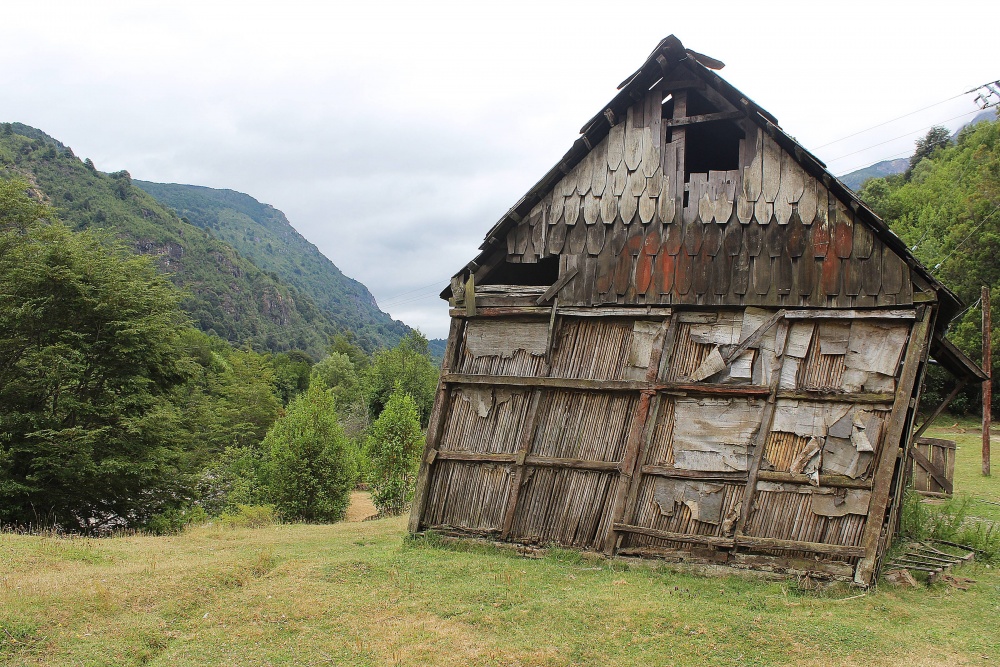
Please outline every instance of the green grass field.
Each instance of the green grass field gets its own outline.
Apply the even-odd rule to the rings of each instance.
[[[799,591],[794,582],[735,576],[701,576],[664,564],[611,562],[553,549],[542,559],[530,559],[474,545],[444,547],[433,539],[407,540],[405,518],[324,526],[282,525],[250,530],[206,525],[173,537],[65,538],[0,534],[0,664],[5,665],[645,665],[1000,665],[1000,572],[979,562],[955,572],[976,581],[966,592],[943,583],[912,590],[882,586],[872,593],[839,586],[816,592]],[[937,429],[932,435],[959,440],[956,490],[984,500],[1000,502],[1000,473],[986,480],[979,475],[979,434]],[[970,513],[998,520],[1000,507],[971,500]]]

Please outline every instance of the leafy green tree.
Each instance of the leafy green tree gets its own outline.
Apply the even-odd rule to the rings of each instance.
[[[983,122],[960,132],[955,145],[938,146],[916,165],[912,179],[892,177],[867,181],[860,195],[914,251],[917,257],[946,285],[956,292],[966,303],[976,304],[982,285],[990,286],[993,294],[1000,294],[1000,264],[995,260],[1000,254],[1000,122]],[[981,358],[981,310],[976,306],[952,324],[948,337],[975,361]],[[932,405],[952,388],[953,380],[942,375],[932,366],[925,405]],[[952,404],[956,410],[975,405],[977,388],[973,387],[968,395]],[[994,357],[990,362],[995,370],[1000,359],[1000,339],[996,327],[993,332]],[[930,132],[923,143],[934,144]]]
[[[939,148],[947,147],[951,142],[949,130],[942,126],[936,125],[931,128],[926,135],[915,142],[915,151],[910,159],[909,166],[905,174],[905,179],[909,180],[911,177],[915,168],[923,159],[928,158]]]
[[[400,389],[391,395],[379,417],[372,426],[366,447],[369,461],[369,480],[373,494],[373,502],[381,514],[401,514],[407,507],[413,495],[419,464],[419,458],[424,448],[424,438],[421,431],[416,404],[411,396]]]
[[[277,420],[262,444],[270,457],[270,495],[277,508],[287,518],[309,521],[337,521],[342,519],[348,506],[351,491],[357,480],[357,455],[337,421],[334,398],[317,384],[295,398],[289,406],[285,416]]]
[[[292,350],[290,351],[273,355],[271,361],[278,391],[283,404],[287,405],[294,397],[308,389],[313,359],[307,353],[301,350]]]
[[[120,245],[94,233],[74,233],[58,222],[46,223],[40,219],[51,213],[29,198],[25,182],[0,180],[0,522],[24,524],[46,521],[77,530],[99,529],[110,522],[138,523],[178,493],[179,412],[169,399],[171,388],[185,380],[178,331],[187,325],[178,308],[179,293],[159,275],[147,258],[136,256]]]
[[[337,401],[338,406],[349,404],[360,395],[360,385],[358,375],[354,365],[346,354],[333,352],[312,367],[311,383],[317,382],[332,392]]]
[[[421,425],[426,426],[432,408],[439,375],[439,371],[430,359],[427,340],[419,331],[412,331],[405,336],[396,347],[389,350],[381,350],[375,353],[371,364],[364,372],[363,383],[371,417],[376,419],[381,413],[389,399],[397,390],[408,394],[415,403]]]
[[[336,334],[333,338],[329,348],[330,353],[338,353],[346,355],[354,366],[357,372],[361,372],[365,370],[370,363],[370,359],[363,349],[354,343],[354,334],[349,330],[345,332]]]

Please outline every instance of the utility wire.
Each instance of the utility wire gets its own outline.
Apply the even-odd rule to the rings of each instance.
[[[916,129],[895,137],[851,152],[833,159],[827,160],[828,163],[837,161],[842,159],[868,150],[872,148],[886,144],[906,137],[921,131],[927,130],[938,125],[958,119],[973,113],[978,113],[983,110],[977,108],[972,110],[945,120],[933,124],[925,127]]]
[[[976,227],[950,252],[946,257],[936,264],[932,270],[936,271],[967,242],[982,225],[1000,210],[1000,204],[998,204],[988,215],[984,217]]]
[[[961,93],[935,103],[878,124],[824,144],[814,148],[817,150],[834,144],[864,133],[929,109],[940,105],[973,92],[979,88],[967,92]]]
[[[448,276],[429,284],[398,293],[379,303],[387,304],[397,302],[404,302],[408,300],[409,295],[428,290],[432,288],[438,288],[449,280],[450,276]]]
[[[816,147],[815,150],[821,149],[834,144],[902,119],[940,105],[957,98],[972,94],[982,90],[984,88],[988,88],[993,92],[992,86],[1000,85],[999,81],[992,81],[932,104],[864,129],[858,131],[846,136]],[[987,108],[993,105],[983,106],[983,109]]]

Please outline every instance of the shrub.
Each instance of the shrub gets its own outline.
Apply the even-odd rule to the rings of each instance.
[[[195,505],[186,507],[172,508],[152,516],[146,523],[145,532],[154,535],[170,535],[179,533],[189,526],[203,523],[209,519],[208,515],[202,507]]]
[[[416,403],[409,394],[398,390],[390,396],[383,411],[373,425],[367,441],[370,481],[374,504],[381,514],[401,514],[407,507],[413,495],[420,457],[424,444]]]
[[[280,523],[280,517],[273,505],[238,505],[232,510],[224,512],[219,518],[221,525],[232,528],[260,528]]]
[[[339,521],[344,517],[350,498],[350,493],[357,480],[357,455],[337,421],[335,401],[327,391],[317,385],[296,397],[289,406],[287,414],[276,422],[267,435],[263,444],[269,455],[270,496],[276,507],[285,518],[307,521]]]

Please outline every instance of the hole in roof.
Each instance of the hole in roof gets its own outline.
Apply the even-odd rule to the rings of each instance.
[[[485,278],[481,284],[496,285],[551,286],[558,279],[559,269],[559,260],[558,256],[544,257],[533,263],[516,263],[500,262]]]

